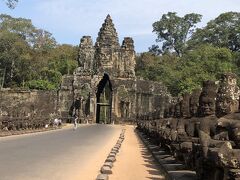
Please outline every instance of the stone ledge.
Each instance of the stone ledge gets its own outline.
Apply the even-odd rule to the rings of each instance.
[[[112,171],[110,167],[108,166],[103,165],[100,171],[102,172],[100,173],[107,174],[112,174]]]
[[[103,166],[109,166],[111,169],[113,167],[113,163],[111,162],[105,162]]]
[[[178,171],[168,171],[169,174],[173,180],[194,180],[198,179],[196,177],[196,172],[187,170],[180,170]]]
[[[108,180],[109,178],[107,174],[99,174],[96,179],[97,180]]]
[[[150,138],[138,131],[136,131],[138,135],[147,148],[150,152],[154,158],[159,164],[162,169],[163,169],[165,176],[167,180],[195,180],[197,179],[195,171],[187,170],[185,170],[185,166],[177,161],[177,160],[168,153],[163,149],[158,146],[151,144],[149,140],[150,140]]]

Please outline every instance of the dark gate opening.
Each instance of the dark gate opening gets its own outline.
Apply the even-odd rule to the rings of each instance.
[[[96,117],[96,123],[100,123],[109,124],[111,123],[112,98],[112,85],[109,78],[108,74],[105,73],[101,81],[99,82],[96,96],[97,100]]]

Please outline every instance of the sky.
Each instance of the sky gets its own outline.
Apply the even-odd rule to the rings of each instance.
[[[162,15],[171,12],[177,12],[178,17],[190,13],[198,13],[203,15],[202,22],[198,24],[198,27],[204,27],[208,21],[215,18],[222,13],[231,11],[240,12],[240,0],[20,0],[16,8],[12,10],[5,5],[3,0],[0,0],[0,13],[11,15],[13,17],[20,17],[32,20],[33,25],[46,30],[53,34],[53,36],[59,44],[67,44],[78,45],[82,36],[87,35],[91,35],[93,40],[95,43],[97,35],[106,16],[110,14],[117,30],[120,42],[121,43],[124,37],[131,37],[134,39],[136,52],[141,52],[148,51],[148,49],[151,45],[156,44],[156,34],[152,32],[152,24],[160,19]]]

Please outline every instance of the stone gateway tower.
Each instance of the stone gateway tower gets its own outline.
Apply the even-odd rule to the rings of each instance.
[[[135,75],[135,66],[136,62],[135,57],[134,42],[131,37],[125,37],[121,46],[119,43],[118,35],[110,15],[107,16],[98,34],[95,45],[94,45],[90,36],[83,36],[80,41],[78,56],[78,67],[72,76],[65,76],[63,79],[60,95],[61,108],[60,108],[62,116],[77,114],[83,123],[87,120],[98,123],[112,123],[113,121],[124,120],[133,120],[140,111],[150,112],[152,106],[153,108],[155,103],[161,103],[156,99],[165,99],[169,96],[166,92],[166,88],[160,83],[138,80]],[[158,108],[161,109],[161,104]]]

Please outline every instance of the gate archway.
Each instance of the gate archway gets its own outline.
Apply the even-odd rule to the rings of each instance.
[[[97,101],[96,116],[96,123],[100,123],[109,124],[111,123],[112,98],[112,85],[109,78],[108,74],[105,73],[103,77],[99,83],[97,89],[96,97]]]

